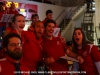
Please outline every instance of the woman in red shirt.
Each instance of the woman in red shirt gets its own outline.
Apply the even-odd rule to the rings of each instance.
[[[73,33],[73,38],[72,36],[73,44],[73,51],[79,55],[84,59],[84,62],[81,64],[79,64],[79,70],[80,72],[85,71],[86,73],[84,75],[100,75],[100,54],[98,48],[90,42],[88,41],[87,41],[84,31],[83,32],[82,28],[76,28]],[[84,74],[80,73],[81,74],[83,75]]]
[[[10,33],[16,33],[20,35],[21,35],[22,32],[25,25],[25,17],[21,14],[15,14],[12,20],[12,25],[8,27],[7,28],[4,33],[4,36]]]

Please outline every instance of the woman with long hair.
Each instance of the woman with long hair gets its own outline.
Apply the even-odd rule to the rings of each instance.
[[[83,30],[81,29],[83,28],[76,28],[73,33],[72,42],[73,40],[73,52],[74,52],[81,56],[84,60],[85,61],[81,64],[79,64],[79,69],[80,73],[81,71],[85,71],[86,72],[85,75],[99,75],[100,73],[100,54],[98,48],[89,41],[87,39]]]

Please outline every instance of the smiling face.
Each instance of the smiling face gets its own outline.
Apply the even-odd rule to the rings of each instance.
[[[36,22],[35,24],[34,31],[37,37],[37,38],[41,38],[42,35],[44,31],[44,26],[42,22]]]
[[[52,19],[53,17],[52,18],[53,13],[48,13],[47,16],[48,19]]]
[[[25,18],[22,16],[17,16],[15,22],[14,23],[15,29],[16,29],[20,32],[22,32],[24,28],[25,24]]]
[[[82,45],[83,35],[81,31],[82,30],[75,30],[74,35],[74,41],[75,41],[77,45]]]
[[[54,30],[55,26],[55,24],[53,23],[48,23],[45,29],[45,33],[48,37],[52,37],[53,35]]]

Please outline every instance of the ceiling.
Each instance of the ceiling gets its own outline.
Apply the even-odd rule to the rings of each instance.
[[[65,6],[66,7],[70,7],[79,6],[81,3],[81,6],[84,2],[84,0],[53,0],[51,1],[57,5]]]
[[[58,5],[64,6],[67,7],[73,7],[81,5],[84,3],[84,0],[48,0],[51,1],[53,4]],[[27,0],[30,1],[43,2],[45,0]]]

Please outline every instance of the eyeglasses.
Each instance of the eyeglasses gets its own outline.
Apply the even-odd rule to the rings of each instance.
[[[21,47],[23,45],[21,43],[15,44],[17,43],[12,43],[7,45],[10,45],[8,46],[15,47],[19,47],[17,46]]]

